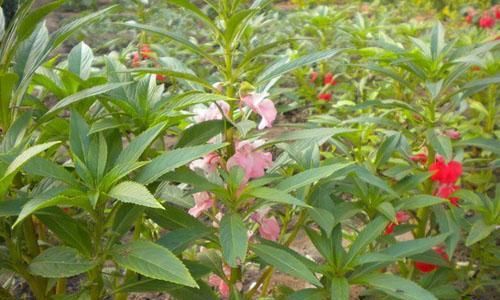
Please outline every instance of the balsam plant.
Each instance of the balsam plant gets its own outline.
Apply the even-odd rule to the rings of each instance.
[[[130,293],[161,291],[176,299],[349,299],[355,286],[362,286],[367,297],[375,299],[453,299],[468,297],[485,285],[495,285],[488,273],[498,267],[498,254],[494,246],[499,209],[495,169],[498,165],[497,117],[496,70],[497,43],[451,42],[445,39],[443,24],[437,23],[427,36],[402,40],[401,31],[390,29],[378,14],[369,19],[348,7],[337,15],[322,7],[312,14],[314,22],[298,35],[287,36],[301,25],[265,33],[266,18],[277,18],[270,10],[271,1],[206,0],[203,5],[185,0],[169,0],[163,10],[183,16],[178,24],[197,24],[195,28],[176,31],[175,20],[160,28],[150,16],[153,3],[133,2],[140,8],[135,18],[114,23],[118,31],[126,30],[138,38],[122,51],[101,55],[82,40],[66,55],[49,58],[50,52],[78,29],[116,8],[112,7],[83,17],[49,35],[41,20],[64,1],[55,1],[32,11],[33,1],[25,1],[7,29],[0,30],[2,50],[1,78],[0,211],[2,249],[0,263],[4,274],[27,281],[35,299],[126,299]],[[338,93],[343,100],[329,99],[307,123],[279,127],[278,112],[303,105],[285,103],[284,94],[310,89],[311,70],[322,70],[321,83],[332,89],[337,69],[341,71],[342,88]],[[468,103],[485,103],[484,118],[473,118],[485,133],[467,132],[458,125],[461,113],[468,113]],[[308,284],[303,290],[292,286],[273,286],[272,281],[277,270]],[[298,237],[305,236],[320,256],[311,258],[292,248]],[[472,250],[467,265],[455,254],[458,246]],[[4,299],[16,299],[6,283],[0,293]],[[471,77],[471,67],[481,65],[480,78]],[[325,35],[338,35],[334,46]],[[338,30],[324,24],[343,24]],[[335,16],[331,23],[324,20],[325,15]],[[348,12],[356,24],[347,24]],[[473,111],[483,111],[478,104],[473,104]],[[78,290],[69,292],[76,281]]]

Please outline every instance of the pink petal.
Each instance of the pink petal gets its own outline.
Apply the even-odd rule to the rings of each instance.
[[[261,237],[268,240],[275,241],[278,239],[280,232],[280,228],[279,224],[275,218],[276,217],[272,217],[268,218],[265,218],[261,221],[259,229],[259,233]]]
[[[195,206],[190,209],[189,209],[188,213],[194,217],[198,217],[203,212],[209,209],[213,204],[213,200],[211,197],[210,193],[206,192],[201,192],[193,194],[193,195],[195,202]]]

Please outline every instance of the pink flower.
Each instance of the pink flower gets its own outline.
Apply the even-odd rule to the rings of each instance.
[[[227,298],[229,295],[230,290],[228,284],[221,278],[217,275],[213,274],[211,274],[208,281],[209,284],[215,287],[217,287],[220,293],[223,298]],[[230,277],[231,273],[231,271],[230,267],[224,265],[223,270],[226,277]]]
[[[250,218],[259,224],[259,233],[261,237],[267,240],[276,241],[280,234],[280,226],[278,222],[274,216],[266,217],[267,214],[270,210],[270,208],[264,208],[256,211]]]
[[[204,171],[206,173],[212,173],[216,171],[221,159],[219,155],[215,152],[213,152],[206,155],[201,159],[199,159],[195,160],[190,163],[189,167],[191,170],[200,169]]]
[[[317,80],[318,76],[319,75],[317,71],[312,71],[310,74],[310,78],[309,82],[312,83],[313,83]]]
[[[251,143],[247,141],[238,142],[235,147],[236,152],[233,156],[228,159],[227,164],[227,168],[228,170],[235,166],[238,166],[244,169],[245,173],[244,180],[245,184],[249,179],[262,177],[265,173],[265,169],[272,167],[272,154],[269,152],[264,152],[260,150],[256,150],[264,141],[258,140]]]
[[[461,135],[458,131],[451,129],[444,131],[444,135],[445,135],[452,139],[459,139]]]
[[[211,120],[219,120],[223,118],[223,116],[220,111],[218,106],[214,103],[212,103],[208,108],[206,107],[197,107],[192,111],[196,114],[194,117],[195,122],[198,123]],[[226,115],[227,115],[230,109],[230,107],[228,103],[224,101],[217,101],[217,103],[220,107],[224,113]]]
[[[212,197],[210,193],[208,192],[200,192],[193,194],[193,195],[195,202],[195,206],[193,206],[188,212],[191,216],[198,217],[203,212],[211,208],[214,202]]]
[[[267,218],[263,218],[260,223],[259,232],[260,236],[266,240],[277,241],[278,238],[280,233],[280,227],[278,222],[274,216]]]
[[[262,118],[258,126],[258,129],[261,130],[266,127],[272,127],[272,124],[276,118],[277,114],[277,111],[272,100],[265,98],[269,95],[266,93],[250,93],[250,94],[243,96],[241,100],[253,111],[261,116]]]

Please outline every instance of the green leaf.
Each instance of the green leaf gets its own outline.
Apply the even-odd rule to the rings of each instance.
[[[296,291],[286,296],[285,300],[312,300],[327,299],[328,295],[327,295],[325,290],[323,289],[307,288],[308,289],[304,289]]]
[[[436,236],[427,238],[423,238],[411,240],[406,241],[398,242],[392,245],[381,251],[381,253],[390,256],[394,258],[408,257],[414,255],[422,253],[441,243],[443,243],[449,234],[441,234]]]
[[[158,135],[164,128],[166,124],[165,123],[161,123],[157,125],[146,130],[129,143],[129,145],[123,150],[115,161],[115,165],[125,164],[129,164],[134,162],[138,160],[142,154],[151,143],[155,140]]]
[[[21,116],[16,119],[7,132],[4,137],[0,145],[0,149],[6,153],[10,151],[15,147],[21,144],[24,138],[27,129],[31,122],[32,118],[32,112],[31,110],[21,115]],[[3,78],[0,74],[0,93],[2,92],[5,76]],[[6,118],[5,121],[9,121]]]
[[[203,144],[210,140],[210,139],[223,131],[228,128],[228,123],[222,120],[209,120],[211,121],[201,122],[183,130],[175,147],[176,148],[184,147],[189,146],[194,146]]]
[[[311,218],[312,219],[325,231],[328,236],[330,236],[333,229],[338,222],[337,221],[333,215],[327,210],[319,208],[309,208],[308,213]]]
[[[74,276],[88,271],[94,267],[95,263],[83,257],[76,249],[64,246],[58,246],[49,248],[33,259],[28,268],[31,274],[32,274],[47,278],[64,278]]]
[[[368,184],[372,185],[381,189],[382,190],[387,192],[393,196],[397,196],[397,194],[385,181],[378,177],[372,174],[369,170],[362,166],[356,166],[355,171],[357,177]]]
[[[435,296],[417,284],[409,280],[397,276],[385,274],[369,274],[371,275],[364,276],[361,281],[362,283],[373,287],[385,293],[398,299],[407,300],[438,300]]]
[[[331,291],[331,299],[340,300],[349,300],[350,291],[349,284],[346,278],[344,277],[334,277],[332,278]]]
[[[118,245],[112,248],[111,255],[114,261],[120,266],[145,276],[178,284],[193,287],[199,287],[190,274],[188,270],[178,258],[167,249],[159,245],[149,241],[135,241],[122,245]]]
[[[467,247],[469,247],[474,244],[481,240],[485,239],[487,237],[492,233],[496,226],[494,225],[487,225],[484,221],[483,219],[478,219],[478,220],[474,222],[468,235],[465,243]]]
[[[22,206],[26,203],[27,199],[22,198],[18,198],[20,199],[16,199],[7,201],[0,201],[0,217],[6,217],[17,216],[20,212],[22,208]]]
[[[57,142],[52,142],[36,145],[29,148],[24,151],[13,160],[9,165],[7,169],[4,174],[2,179],[14,173],[33,157],[53,146],[60,143],[59,141],[55,141]]]
[[[149,191],[146,187],[138,183],[130,181],[125,181],[120,183],[114,187],[108,192],[109,196],[118,200],[122,202],[135,204],[153,208],[157,208],[164,209],[164,208],[154,197]]]
[[[427,134],[427,137],[435,151],[446,159],[446,161],[449,161],[453,158],[451,141],[449,137],[441,135],[437,135],[433,130],[429,130]]]
[[[286,193],[281,190],[265,187],[256,188],[250,189],[247,193],[252,196],[258,198],[277,203],[287,204],[291,205],[295,205],[301,207],[311,207],[299,199],[298,199]]]
[[[197,219],[185,212],[185,211],[174,206],[166,205],[164,210],[152,209],[148,209],[147,213],[150,218],[161,227],[166,229],[173,230],[184,228],[197,227],[205,227],[203,223]]]
[[[500,156],[500,140],[496,139],[474,138],[472,139],[471,139],[460,141],[455,145],[460,146],[472,146],[481,148],[485,150],[490,151]]]
[[[36,196],[28,201],[23,207],[17,219],[13,225],[13,227],[15,226],[25,218],[36,211],[40,210],[47,207],[56,206],[60,204],[66,204],[70,205],[79,206],[85,205],[86,201],[88,204],[86,197],[79,196],[73,197],[66,196],[62,193],[67,190],[64,188],[53,188],[41,194]]]
[[[92,87],[78,92],[67,97],[63,99],[54,105],[42,118],[46,118],[53,113],[70,105],[86,99],[106,93],[113,90],[130,84],[130,81],[125,83],[109,83]]]
[[[433,60],[437,60],[445,46],[445,41],[444,39],[445,31],[441,23],[440,24],[439,20],[433,28],[431,34],[431,43],[430,45],[432,57]]]
[[[68,56],[68,70],[73,73],[80,77],[81,79],[86,80],[89,78],[94,57],[92,50],[89,46],[82,41],[76,46],[71,50]]]
[[[113,118],[103,118],[98,120],[93,123],[92,124],[88,133],[88,135],[91,135],[95,133],[111,129],[118,128],[124,126],[124,124],[120,122]]]
[[[391,157],[394,152],[397,148],[400,142],[401,138],[401,135],[402,134],[399,133],[388,136],[380,146],[376,156],[374,164],[378,167],[379,167],[387,162]]]
[[[380,235],[387,225],[388,221],[385,217],[379,216],[370,222],[358,235],[355,240],[352,244],[349,251],[345,257],[343,261],[343,267],[349,266],[356,256]]]
[[[243,221],[238,214],[231,213],[229,214],[225,214],[221,220],[220,225],[220,238],[224,260],[232,267],[235,267],[240,264],[244,264],[248,246],[248,241],[247,230]]]
[[[288,192],[295,190],[315,182],[319,180],[330,176],[337,171],[342,170],[352,165],[352,163],[339,163],[316,168],[306,170],[291,177],[287,178],[279,183],[276,188],[283,191]]]
[[[174,254],[179,255],[186,249],[198,240],[204,238],[208,236],[213,232],[210,228],[206,227],[198,226],[193,227],[183,228],[171,231],[162,236],[157,242],[159,244],[165,247],[174,253]]]
[[[273,68],[264,70],[257,78],[255,82],[256,85],[259,85],[268,81],[283,74],[291,71],[295,69],[300,68],[331,57],[340,53],[345,49],[333,49],[317,52],[304,56],[298,58],[289,62],[285,60],[282,65],[278,66],[273,66]]]
[[[23,168],[25,172],[29,174],[34,175],[55,179],[73,186],[77,186],[79,184],[70,172],[69,172],[63,167],[47,159],[39,157],[34,157],[26,163]]]
[[[137,176],[137,181],[144,184],[148,184],[154,181],[166,173],[173,170],[198,158],[223,147],[227,144],[210,144],[208,145],[202,145],[190,147],[179,148],[165,153],[156,157],[147,165],[141,170]]]
[[[0,40],[2,39],[5,32],[5,18],[3,12],[3,10],[0,6]]]
[[[377,210],[387,218],[388,220],[392,221],[396,219],[396,212],[393,206],[390,202],[382,202],[377,206]]]
[[[405,199],[401,199],[397,206],[398,210],[412,210],[425,207],[431,206],[442,203],[444,203],[447,201],[444,199],[439,197],[428,195],[417,195]]]
[[[259,244],[251,245],[251,249],[256,255],[267,263],[275,267],[279,270],[292,276],[303,279],[317,286],[323,286],[320,282],[310,270],[299,260],[289,253],[283,250],[267,245]]]
[[[282,142],[287,141],[304,140],[308,140],[314,138],[322,139],[326,139],[335,135],[345,133],[357,131],[356,129],[346,128],[314,128],[312,129],[306,129],[294,131],[287,131],[282,134],[278,137],[269,141],[265,144],[273,144]]]
[[[91,242],[91,236],[87,229],[87,225],[69,216],[61,209],[57,207],[51,207],[36,212],[36,217],[42,221],[62,242],[69,246],[77,249],[86,256],[90,256],[92,247]]]

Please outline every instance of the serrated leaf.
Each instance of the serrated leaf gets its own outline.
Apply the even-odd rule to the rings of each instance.
[[[277,248],[267,245],[259,244],[251,245],[251,249],[256,255],[267,263],[275,267],[279,270],[295,277],[303,279],[317,286],[323,286],[320,282],[308,268],[299,260],[292,255],[287,252]]]
[[[190,274],[188,270],[180,260],[166,248],[149,241],[134,241],[123,245],[118,245],[112,248],[111,255],[114,261],[119,265],[145,276],[178,284],[193,287],[199,287]]]
[[[340,300],[349,300],[350,291],[349,284],[346,278],[344,277],[334,277],[332,278],[331,289],[331,299]]]
[[[82,41],[76,46],[71,50],[68,56],[68,70],[73,73],[80,77],[81,79],[86,80],[89,78],[94,57],[92,50],[89,46]]]
[[[193,160],[221,148],[227,144],[210,144],[208,145],[204,145],[180,148],[173,150],[167,152],[154,158],[150,163],[141,170],[137,176],[137,181],[144,184],[148,184],[154,181],[166,173],[192,161]]]
[[[384,292],[385,293],[398,299],[407,300],[420,300],[424,299],[429,300],[438,300],[434,295],[417,284],[409,280],[401,278],[402,277],[386,274],[372,274],[370,275],[364,276],[361,282]]]
[[[146,187],[136,182],[129,181],[125,181],[120,183],[114,187],[108,192],[109,196],[118,200],[122,202],[135,204],[153,208],[157,208],[164,209],[164,208],[154,197],[149,191]]]
[[[80,91],[65,98],[60,101],[53,106],[43,117],[47,118],[47,116],[59,110],[67,107],[73,104],[86,99],[106,93],[113,90],[130,84],[130,81],[125,83],[109,83],[97,86]]]
[[[220,239],[222,248],[223,256],[228,265],[235,267],[239,264],[243,264],[245,261],[246,254],[248,247],[248,241],[247,230],[243,221],[238,214],[231,213],[229,214],[225,214],[221,220],[220,225]]]
[[[316,168],[306,170],[291,177],[285,179],[279,183],[276,187],[278,189],[287,192],[292,191],[327,177],[340,170],[352,165],[352,163],[339,163]]]
[[[12,161],[7,168],[3,176],[3,178],[7,177],[15,172],[20,168],[28,161],[35,156],[53,146],[61,142],[57,141],[56,142],[52,142],[36,145],[29,148],[25,150]]]
[[[490,235],[495,229],[496,225],[489,225],[485,223],[483,219],[478,219],[478,220],[474,222],[468,235],[465,243],[467,247],[469,247],[474,244],[484,239]]]
[[[248,192],[251,196],[269,201],[273,202],[278,203],[293,205],[304,207],[310,207],[309,205],[298,199],[280,190],[266,187],[260,187],[252,189]]]
[[[31,274],[32,274],[47,278],[64,278],[74,276],[88,271],[94,267],[95,263],[83,257],[76,249],[64,246],[58,246],[49,248],[33,259],[28,268]]]

